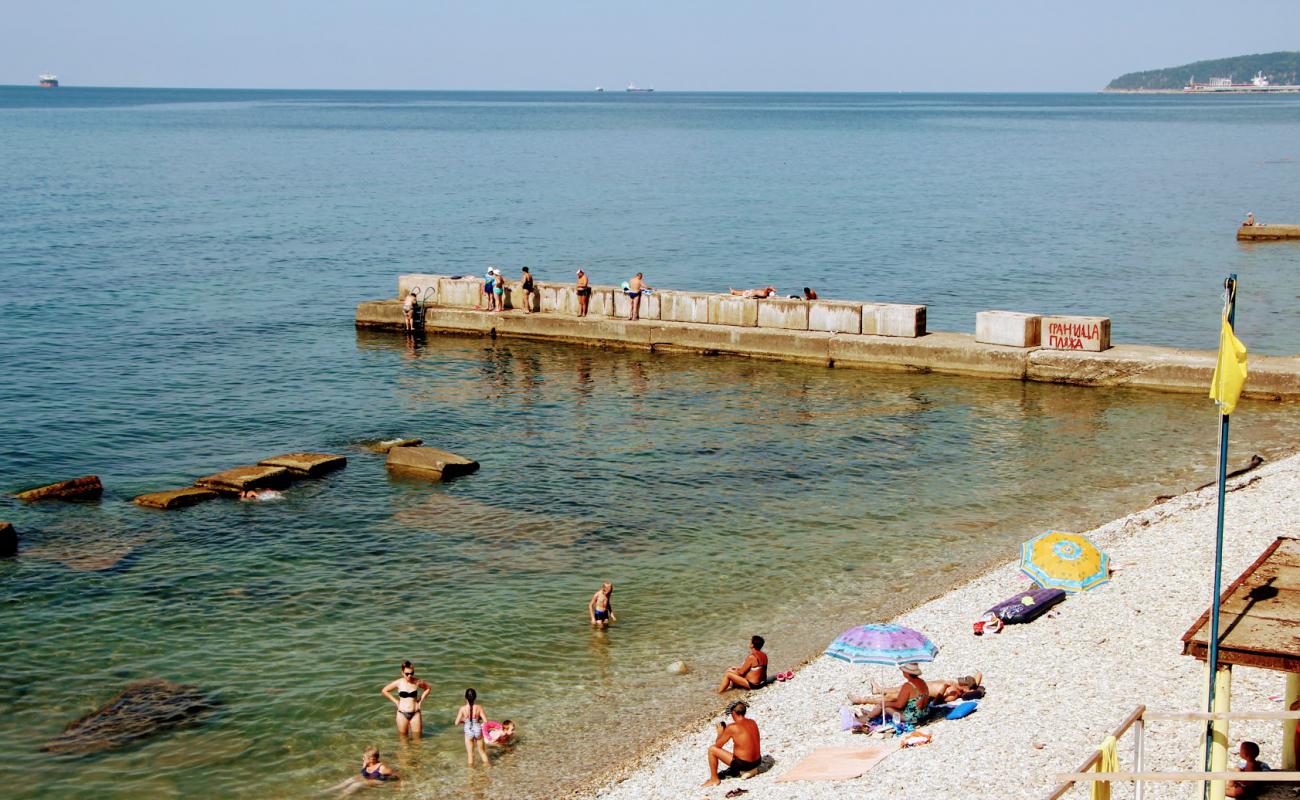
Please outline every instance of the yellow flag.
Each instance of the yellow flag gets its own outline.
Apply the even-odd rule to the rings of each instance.
[[[1233,412],[1240,396],[1247,376],[1247,348],[1235,335],[1226,315],[1222,317],[1221,333],[1218,357],[1209,396],[1219,404],[1221,414],[1229,415]]]

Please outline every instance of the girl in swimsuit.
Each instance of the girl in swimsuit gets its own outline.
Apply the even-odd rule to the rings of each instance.
[[[489,762],[483,737],[483,724],[486,720],[486,716],[482,706],[476,703],[477,693],[473,688],[468,688],[465,693],[466,702],[458,711],[454,724],[463,726],[464,737],[469,767],[474,765],[474,755],[476,747],[485,767]]]
[[[431,690],[430,684],[416,677],[412,663],[406,659],[401,666],[401,676],[389,683],[381,689],[381,693],[397,707],[395,719],[398,734],[403,736],[409,734],[417,739],[422,733],[421,705]],[[392,695],[393,689],[397,689],[397,698]]]
[[[398,780],[398,774],[382,762],[377,748],[371,747],[365,750],[359,775],[354,775],[326,791],[331,792],[338,792],[340,797],[347,797],[363,788],[385,782]]]

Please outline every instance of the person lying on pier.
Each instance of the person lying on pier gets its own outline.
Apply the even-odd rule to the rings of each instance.
[[[808,287],[803,287],[803,299],[808,301],[817,300],[818,296],[816,292],[812,289]]]
[[[732,718],[732,723],[728,725],[723,722],[716,723],[717,735],[715,743],[707,749],[710,776],[702,786],[716,786],[721,782],[718,770],[719,762],[728,766],[728,772],[743,778],[749,778],[756,774],[762,762],[759,729],[755,722],[747,718],[747,705],[741,700],[730,705],[727,712]],[[732,751],[724,750],[724,744],[732,742]]]
[[[1238,750],[1239,761],[1232,771],[1253,772],[1268,770],[1268,766],[1258,760],[1259,752],[1259,745],[1252,741],[1242,741]],[[1258,782],[1250,781],[1227,781],[1225,789],[1225,796],[1236,798],[1247,798],[1256,796],[1261,786]]]
[[[575,289],[578,302],[578,312],[577,316],[582,317],[587,316],[591,294],[591,290],[588,277],[584,271],[580,269],[577,272],[577,276]]]
[[[874,697],[860,698],[870,704],[857,714],[858,721],[867,724],[882,717],[883,710],[897,712],[905,726],[914,727],[922,723],[930,712],[930,688],[926,681],[921,678],[921,669],[918,663],[908,663],[899,666],[905,681],[896,689],[887,691]],[[860,704],[858,699],[850,698],[856,704]]]
[[[748,298],[754,298],[758,299],[771,297],[777,293],[775,286],[769,286],[764,288],[740,290],[730,289],[731,296],[738,296]]]
[[[742,664],[728,668],[725,672],[717,694],[722,694],[732,688],[753,689],[763,687],[767,682],[767,673],[768,659],[767,654],[762,651],[765,641],[762,636],[754,635],[751,639],[750,651]]]

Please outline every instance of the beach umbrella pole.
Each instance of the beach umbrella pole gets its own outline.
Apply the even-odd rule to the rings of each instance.
[[[1219,420],[1218,497],[1213,588],[1213,595],[1209,614],[1210,628],[1206,663],[1209,674],[1206,711],[1213,713],[1215,706],[1219,642],[1219,625],[1224,532],[1227,460],[1230,415],[1222,413],[1220,408]],[[1230,326],[1235,329],[1235,300],[1238,277],[1233,273],[1224,281],[1226,314]],[[1210,772],[1214,746],[1215,720],[1207,720],[1205,735],[1205,770]],[[1204,798],[1210,798],[1212,782],[1206,781],[1204,785]]]

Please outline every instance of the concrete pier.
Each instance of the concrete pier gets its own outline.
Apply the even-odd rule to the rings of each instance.
[[[969,334],[925,331],[925,306],[824,301],[760,300],[681,292],[658,292],[658,313],[651,317],[644,299],[640,321],[597,314],[596,296],[608,291],[613,309],[621,292],[608,287],[595,288],[589,316],[581,319],[569,312],[568,296],[550,284],[542,288],[542,312],[531,314],[511,310],[501,314],[472,310],[472,295],[453,285],[471,281],[480,293],[478,278],[458,281],[432,276],[439,295],[459,305],[427,305],[423,317],[425,332],[524,338],[643,350],[725,354],[853,368],[936,373],[1087,386],[1132,387],[1207,395],[1216,358],[1215,352],[1119,344],[1100,350],[1055,350],[1037,346],[1016,346],[983,342]],[[1254,398],[1300,400],[1300,358],[1252,355],[1245,396]],[[401,329],[403,318],[400,300],[362,301],[355,310],[357,327]],[[1017,319],[1014,333],[998,332],[1009,339],[1032,342],[1036,320]],[[548,304],[547,288],[554,288]]]

